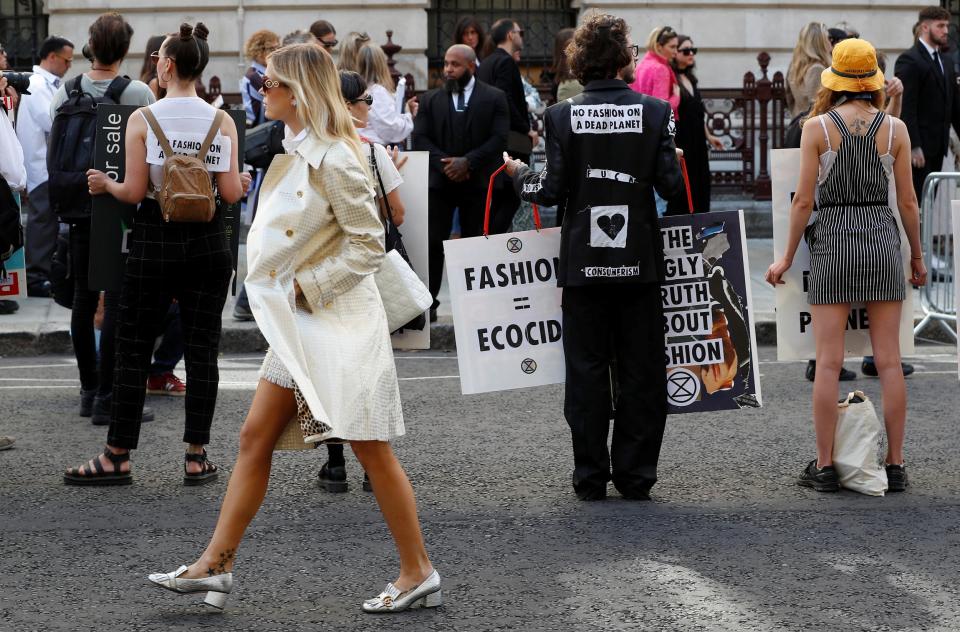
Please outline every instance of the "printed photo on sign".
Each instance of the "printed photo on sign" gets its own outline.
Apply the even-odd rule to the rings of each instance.
[[[643,133],[643,104],[620,105],[608,104],[596,104],[594,105],[575,105],[570,108],[571,130],[576,134]]]
[[[208,167],[208,171],[217,172],[225,172],[230,170],[229,162],[231,154],[231,139],[218,132],[208,151],[205,161]],[[183,132],[168,132],[168,140],[174,153],[191,156],[196,156],[206,136],[206,131],[193,133]],[[162,165],[166,158],[158,140],[148,127],[147,136],[147,162],[152,165]]]
[[[755,407],[761,406],[752,305],[742,212],[715,212],[711,213],[661,218],[661,235],[665,261],[665,280],[660,289],[664,311],[665,361],[667,368],[667,401],[670,414]]]
[[[810,260],[807,239],[800,239],[791,267],[782,277],[784,285],[778,285],[775,292],[777,332],[777,356],[780,361],[807,360],[816,356],[812,314],[808,299]],[[773,260],[779,260],[785,251],[790,221],[790,212],[798,181],[801,161],[799,149],[777,149],[771,153],[772,210],[774,245]],[[845,356],[856,357],[872,354],[866,305],[862,303],[852,303],[844,339]],[[914,347],[913,324],[913,292],[908,291],[902,305],[900,327],[900,347],[903,354],[913,353]],[[904,233],[897,209],[894,182],[891,178],[889,203],[897,221],[901,239],[901,254],[905,278],[909,276],[909,243]],[[818,214],[815,207],[809,223],[815,222]]]
[[[590,247],[618,248],[625,248],[627,241],[627,230],[629,214],[629,208],[625,204],[615,206],[599,206],[590,208],[591,218],[591,226]]]

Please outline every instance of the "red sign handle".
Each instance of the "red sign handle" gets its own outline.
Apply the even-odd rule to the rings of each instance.
[[[683,156],[680,156],[679,159],[683,178],[685,186],[686,195],[688,204],[688,210],[690,214],[694,214],[694,208],[690,183],[685,160]]]
[[[485,210],[483,230],[483,236],[487,237],[489,233],[490,212],[492,200],[494,182],[496,177],[505,169],[506,165],[502,165],[491,175],[489,180],[485,205]],[[538,205],[534,203],[532,206],[535,227],[538,232],[542,228]]]

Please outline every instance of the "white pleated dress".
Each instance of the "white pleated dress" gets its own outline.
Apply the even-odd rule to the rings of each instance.
[[[261,370],[261,377],[280,386],[294,389],[298,404],[298,416],[305,442],[390,440],[405,434],[394,358],[384,310],[373,276],[383,257],[383,227],[377,213],[367,171],[346,142],[328,143],[308,134],[286,143],[288,154],[275,157],[261,187],[258,211],[247,240],[248,275],[245,283],[253,314],[270,348]],[[304,296],[295,300],[294,279],[300,286]]]

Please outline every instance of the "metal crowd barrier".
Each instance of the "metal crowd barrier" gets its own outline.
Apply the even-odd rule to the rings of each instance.
[[[924,316],[914,329],[914,335],[918,335],[928,324],[934,323],[944,331],[953,341],[957,341],[956,327],[957,323],[953,233],[951,205],[954,199],[960,199],[960,173],[935,172],[928,175],[924,183],[920,204],[921,239],[928,276],[927,284],[919,290],[920,303]]]

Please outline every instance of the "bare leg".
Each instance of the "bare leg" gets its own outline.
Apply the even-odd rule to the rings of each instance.
[[[816,361],[817,365],[813,393],[813,412],[817,453],[817,466],[821,468],[832,464],[832,454],[838,414],[837,398],[839,383],[839,374],[844,360],[844,335],[850,308],[850,304],[828,304],[826,305],[812,305],[811,309],[816,348]]]
[[[283,388],[261,379],[258,385],[249,413],[240,433],[240,448],[236,463],[233,469],[214,533],[204,553],[188,570],[182,577],[187,578],[198,578],[232,571],[235,554],[247,527],[261,506],[268,484],[274,447],[290,419],[295,415],[297,409],[293,390]]]
[[[906,392],[901,360],[899,342],[899,332],[902,303],[894,301],[868,303],[867,307],[870,324],[870,331],[876,365],[881,384],[884,421],[888,440],[887,463],[901,465],[903,461],[903,448],[905,432],[906,402]]]
[[[357,441],[350,443],[354,453],[369,476],[373,490],[388,527],[393,535],[400,559],[400,574],[394,584],[401,592],[417,586],[432,573],[433,569],[426,552],[419,523],[413,489],[402,467],[396,458],[389,443],[378,441]]]

